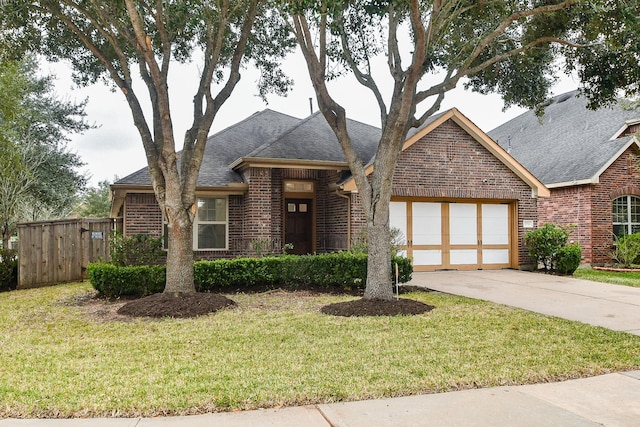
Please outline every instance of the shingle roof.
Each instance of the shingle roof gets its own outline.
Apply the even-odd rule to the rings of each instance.
[[[303,120],[267,109],[252,115],[244,120],[209,137],[206,148],[198,180],[198,187],[219,186],[243,182],[241,175],[230,168],[230,165],[239,159],[261,158],[315,161],[322,162],[346,162],[337,138],[322,115],[318,112]],[[365,163],[373,157],[380,137],[380,129],[352,120],[348,120],[347,127],[356,152]],[[144,168],[117,181],[116,185],[151,185],[148,168]]]
[[[336,136],[320,112],[316,112],[283,134],[276,137],[270,142],[259,147],[245,157],[302,160],[333,162],[346,162],[343,152]],[[346,126],[354,148],[362,161],[366,163],[374,154],[382,132],[378,128],[349,119]]]
[[[197,185],[202,186],[221,186],[236,182],[242,182],[241,175],[230,169],[229,165],[234,161],[277,137],[293,127],[300,122],[300,119],[271,110],[268,109],[255,113],[242,121],[223,130],[209,137],[207,143]],[[121,185],[150,185],[151,181],[148,168],[144,168],[114,183]]]
[[[543,116],[538,118],[533,110],[526,112],[491,131],[487,134],[546,185],[561,184],[588,180],[593,181],[630,142],[630,137],[612,139],[625,125],[627,121],[640,119],[640,110],[626,110],[619,104],[595,110],[588,110],[586,99],[578,95],[577,90],[556,96],[546,108]]]

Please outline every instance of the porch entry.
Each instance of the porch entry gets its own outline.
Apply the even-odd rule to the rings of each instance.
[[[401,248],[409,257],[413,258],[414,270],[419,271],[428,271],[444,269],[469,270],[474,269],[496,269],[512,267],[514,263],[511,256],[515,253],[513,243],[514,206],[509,203],[470,202],[392,201],[390,207],[390,227],[399,229],[404,237]]]
[[[313,199],[299,199],[287,198],[285,201],[285,222],[284,226],[285,230],[285,239],[284,244],[293,244],[293,249],[286,252],[299,255],[309,254],[313,253]]]

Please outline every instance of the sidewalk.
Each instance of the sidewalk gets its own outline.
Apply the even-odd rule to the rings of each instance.
[[[0,427],[128,427],[229,426],[318,427],[425,426],[640,426],[640,370],[553,383],[489,388],[446,393],[299,407],[178,417],[118,419],[108,418],[98,419],[0,420]],[[489,271],[416,273],[409,285],[422,286],[444,292],[488,300],[529,310],[640,335],[640,289],[526,272],[504,270]]]

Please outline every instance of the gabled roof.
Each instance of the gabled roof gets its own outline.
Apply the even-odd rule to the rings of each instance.
[[[402,152],[448,120],[452,120],[520,178],[532,188],[533,194],[539,197],[549,197],[549,190],[530,172],[524,167],[456,108],[451,109],[434,115],[427,119],[423,125],[418,128],[411,129],[408,133],[407,138],[402,147]],[[351,191],[356,191],[355,180],[351,177],[343,183],[343,189]],[[373,161],[366,166],[366,173],[369,174],[373,172]]]
[[[491,131],[489,135],[547,186],[551,188],[580,184],[597,183],[601,174],[630,146],[637,145],[637,140],[631,136],[616,138],[628,123],[632,123],[640,118],[640,111],[625,109],[619,104],[591,111],[587,107],[587,100],[575,91],[556,96],[546,108],[543,116],[538,118],[533,110],[526,112]]]
[[[262,145],[235,162],[232,166],[236,167],[242,163],[253,163],[266,160],[283,161],[290,161],[294,164],[299,162],[307,164],[324,164],[348,168],[347,162],[334,132],[320,112],[316,112],[282,134],[277,136],[271,141]],[[347,129],[354,147],[360,158],[366,162],[373,156],[380,140],[380,129],[354,120],[347,119]]]

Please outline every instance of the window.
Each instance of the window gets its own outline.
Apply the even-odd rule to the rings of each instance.
[[[196,220],[194,224],[194,245],[198,250],[215,249],[226,249],[227,245],[227,198],[197,198],[197,211]]]
[[[227,249],[228,211],[227,197],[219,198],[198,197],[196,202],[197,206],[197,211],[193,227],[193,232],[194,250],[220,250]],[[168,234],[167,222],[164,223],[165,249],[167,248]]]
[[[613,230],[615,235],[619,236],[636,233],[640,232],[640,198],[633,196],[623,196],[614,200],[612,209],[613,219]]]

